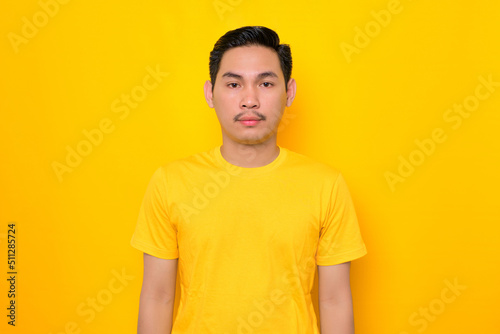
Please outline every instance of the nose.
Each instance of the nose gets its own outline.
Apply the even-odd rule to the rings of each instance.
[[[241,109],[257,109],[259,106],[259,102],[256,90],[252,87],[246,87],[246,88],[242,90],[242,99],[240,105]]]

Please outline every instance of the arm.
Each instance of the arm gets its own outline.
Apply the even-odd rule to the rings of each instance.
[[[329,266],[318,266],[318,274],[320,325],[322,334],[354,334],[354,328],[353,311],[349,272],[350,270],[350,262]]]
[[[138,334],[171,334],[173,318],[173,308],[175,297],[175,292],[177,268],[178,259],[161,259],[144,253],[144,275],[140,297],[138,327]]]

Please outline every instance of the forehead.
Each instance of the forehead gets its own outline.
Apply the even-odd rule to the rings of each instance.
[[[283,76],[281,69],[278,54],[272,49],[267,47],[251,45],[252,46],[244,46],[232,48],[225,52],[221,60],[218,75],[217,73],[218,78],[228,71],[240,74],[244,76],[256,75],[263,72],[269,71],[273,71],[279,76]]]

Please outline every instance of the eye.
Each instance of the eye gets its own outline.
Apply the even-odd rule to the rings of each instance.
[[[237,88],[239,86],[238,83],[230,83],[226,85],[230,88]]]
[[[262,85],[267,88],[268,87],[270,87],[274,85],[270,82],[264,82]]]

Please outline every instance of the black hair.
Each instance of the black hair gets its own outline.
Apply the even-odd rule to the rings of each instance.
[[[279,59],[285,82],[285,88],[291,76],[292,66],[292,60],[290,46],[287,44],[280,44],[280,40],[278,34],[274,31],[268,28],[261,26],[246,26],[233,30],[229,31],[221,37],[219,39],[215,44],[213,49],[210,53],[209,66],[210,76],[212,84],[212,92],[214,88],[216,77],[220,67],[220,63],[223,55],[226,51],[232,48],[243,46],[258,45],[268,47],[276,51]]]

